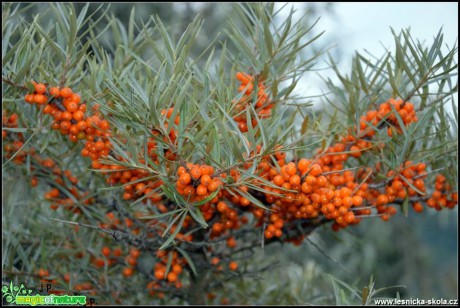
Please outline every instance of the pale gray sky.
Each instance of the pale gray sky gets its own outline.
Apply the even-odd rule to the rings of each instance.
[[[430,45],[442,26],[443,27],[444,43],[451,47],[458,41],[458,3],[439,2],[417,3],[398,2],[386,3],[364,3],[350,2],[348,3],[335,3],[334,14],[322,16],[317,26],[317,31],[327,30],[323,37],[319,39],[332,40],[335,44],[340,45],[341,57],[336,59],[339,63],[339,68],[345,73],[349,73],[352,57],[355,51],[363,53],[364,49],[379,57],[384,54],[384,47],[394,50],[394,39],[391,33],[390,26],[398,33],[402,29],[411,28],[412,37]],[[307,90],[308,95],[322,94],[319,88],[320,82],[311,83],[306,89],[298,89],[303,91]],[[302,8],[302,3],[291,3],[296,8]],[[332,72],[320,72],[324,75],[333,76]]]
[[[317,27],[326,29],[327,33],[336,34],[340,33],[341,38],[338,43],[347,46],[342,48],[345,58],[350,58],[354,51],[366,49],[372,53],[378,55],[382,54],[382,45],[378,42],[382,42],[385,47],[394,47],[393,38],[390,30],[390,26],[398,33],[403,29],[410,27],[413,37],[430,42],[443,26],[444,42],[452,46],[458,38],[458,4],[441,2],[419,3],[392,2],[388,3],[335,3],[336,18],[324,16]]]

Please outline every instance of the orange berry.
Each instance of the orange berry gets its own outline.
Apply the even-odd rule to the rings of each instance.
[[[78,110],[78,104],[72,101],[73,102],[71,102],[67,104],[67,108],[66,108],[68,112],[73,113]]]
[[[44,94],[46,91],[46,86],[44,84],[40,83],[38,84],[36,84],[35,87],[35,91],[39,94]]]
[[[207,187],[212,181],[211,177],[209,175],[205,174],[201,176],[201,184]]]
[[[230,237],[227,239],[227,243],[226,243],[229,248],[233,248],[236,247],[237,243],[234,237],[232,237],[234,236]]]
[[[355,218],[355,216],[353,212],[351,211],[349,211],[345,216],[345,222],[349,224],[354,222]]]
[[[106,120],[102,120],[99,125],[99,127],[103,130],[108,130],[110,127],[110,125],[108,121]]]
[[[185,173],[186,173],[186,171],[185,167],[181,166],[179,166],[177,171],[177,175],[180,176]]]
[[[404,170],[402,174],[405,177],[409,179],[414,177],[415,176],[415,172],[410,168],[408,168]]]
[[[200,168],[196,167],[195,167],[191,169],[190,173],[192,177],[192,178],[197,179],[199,179],[201,176],[201,172]]]
[[[222,201],[220,201],[219,203],[218,201],[217,208],[220,213],[223,213],[227,211],[228,209],[228,207],[226,203]]]
[[[75,135],[79,133],[79,130],[76,124],[72,124],[69,129],[69,131],[70,133]]]
[[[71,125],[70,121],[64,120],[66,121],[62,121],[60,124],[60,128],[63,130],[69,130],[71,126]]]
[[[155,277],[159,280],[161,280],[165,279],[165,270],[162,268],[160,268],[154,271],[156,272],[154,273]]]
[[[49,94],[52,96],[56,98],[58,98],[60,96],[60,92],[59,88],[55,87],[52,87],[51,89],[50,87]]]
[[[201,184],[197,187],[196,192],[197,194],[201,196],[205,196],[208,193],[207,188],[207,187]]]
[[[296,186],[300,185],[300,183],[301,179],[299,175],[295,174],[292,176],[291,177],[289,181],[292,186]]]
[[[134,247],[130,249],[130,256],[132,256],[134,258],[138,258],[140,254],[140,250]]]
[[[297,165],[299,166],[297,166],[299,170],[299,171],[303,172],[307,171],[309,164],[308,160],[306,159],[300,159]]]
[[[62,98],[67,98],[71,96],[73,93],[71,89],[67,87],[60,90],[60,96],[64,97]]]
[[[69,112],[69,111],[66,111],[62,112],[62,114],[61,119],[64,120],[68,121],[72,120],[73,116],[72,113]]]
[[[189,173],[184,173],[180,175],[179,179],[180,183],[184,185],[188,185],[191,181],[191,177]]]
[[[120,257],[122,255],[122,251],[121,248],[118,247],[113,250],[113,255],[117,257]]]
[[[34,103],[34,94],[26,94],[24,100],[28,103],[30,104]]]
[[[384,194],[382,194],[377,197],[377,205],[386,205],[389,201],[388,197]]]
[[[173,264],[172,271],[178,275],[182,272],[182,266],[178,264],[175,264],[174,266]]]
[[[316,185],[320,186],[321,187],[326,186],[327,182],[328,182],[326,177],[324,176],[319,176],[316,180]]]
[[[212,227],[212,229],[215,233],[219,233],[222,232],[223,228],[224,228],[222,224],[217,222],[218,223],[214,223]]]
[[[46,103],[48,99],[47,96],[46,96],[42,94],[35,94],[34,96],[34,100],[37,104],[41,105]]]
[[[273,180],[274,184],[276,184],[278,186],[282,186],[282,183],[283,185],[285,181],[283,176],[279,175],[278,175],[274,177]]]
[[[107,257],[110,255],[111,251],[109,247],[105,246],[101,249],[102,254]]]
[[[45,269],[40,268],[38,272],[38,275],[43,278],[44,277],[49,276],[49,274],[48,270],[43,270]]]
[[[401,190],[404,186],[402,182],[398,180],[396,180],[392,182],[392,188],[396,190]]]
[[[128,255],[125,260],[126,260],[127,263],[132,266],[136,266],[137,264],[137,259],[133,257],[130,255]]]
[[[212,265],[217,265],[220,261],[221,260],[217,257],[213,257],[210,262]]]
[[[123,276],[128,277],[132,276],[134,271],[133,272],[133,268],[129,267],[125,267],[123,270]]]
[[[87,128],[87,126],[86,121],[79,121],[78,120],[77,125],[78,130],[82,132],[83,131]]]
[[[169,272],[167,276],[167,280],[170,282],[176,282],[178,278],[176,273],[172,272]]]
[[[317,176],[323,172],[321,166],[318,164],[313,164],[311,168],[310,173],[311,175],[316,177]]]
[[[232,271],[236,271],[238,267],[238,263],[234,261],[231,261],[229,264],[229,269]]]
[[[82,131],[79,131],[77,135],[77,139],[80,140],[85,139],[86,135],[86,133]],[[77,125],[78,127],[78,124]]]
[[[360,206],[363,202],[363,198],[360,196],[355,195],[354,197],[353,195],[353,205],[356,206]]]
[[[94,260],[94,263],[96,267],[104,267],[105,263],[104,259],[98,258]]]
[[[208,186],[208,190],[212,192],[213,192],[219,189],[219,186],[223,183],[218,179],[213,179],[213,180]]]
[[[81,100],[81,96],[79,94],[75,93],[70,96],[70,100],[78,104]]]
[[[291,176],[294,176],[296,174],[297,170],[296,165],[292,162],[291,162],[286,165],[286,173]]]
[[[73,112],[73,119],[77,121],[82,121],[84,117],[84,113],[81,111],[79,110],[75,110],[77,111]],[[69,105],[70,107],[70,104]]]

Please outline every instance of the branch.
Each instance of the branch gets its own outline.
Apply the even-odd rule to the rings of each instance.
[[[19,89],[28,91],[28,87],[27,87],[23,85],[18,84],[14,82],[10,79],[3,76],[2,77],[2,82],[6,83],[14,87],[19,88]]]

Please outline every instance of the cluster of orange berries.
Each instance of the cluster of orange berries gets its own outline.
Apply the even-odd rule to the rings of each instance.
[[[131,233],[135,235],[139,234],[140,230],[137,228],[132,229],[133,225],[133,221],[132,219],[128,217],[124,217],[123,219],[118,218],[116,213],[115,213],[111,211],[106,213],[104,221],[98,223],[98,226],[103,229],[111,229],[115,230],[126,229],[131,229]]]
[[[272,168],[268,175],[268,179],[281,189],[275,189],[268,187],[265,188],[272,193],[266,193],[266,200],[273,203],[272,209],[276,210],[276,214],[272,214],[270,218],[270,223],[265,231],[266,238],[279,237],[282,235],[282,229],[285,223],[301,219],[314,219],[321,215],[330,220],[335,221],[336,226],[345,227],[348,225],[359,223],[359,219],[355,215],[353,207],[360,207],[364,200],[358,191],[353,194],[352,189],[346,186],[354,186],[354,178],[353,173],[345,171],[340,173],[340,171],[324,174],[326,170],[330,171],[332,169],[319,159],[316,163],[311,160],[301,159],[296,163],[290,162],[282,166],[279,173],[276,169]],[[339,156],[333,156],[332,160],[339,162],[341,153]],[[287,189],[296,192],[285,192]],[[274,194],[282,195],[281,197]]]
[[[271,103],[269,103],[269,96],[264,89],[266,89],[262,81],[257,82],[257,92],[258,93],[254,94],[255,89],[255,85],[254,78],[247,74],[241,72],[237,72],[236,77],[241,83],[240,87],[238,88],[238,92],[244,92],[244,93],[240,100],[237,102],[236,109],[240,114],[233,119],[238,123],[238,128],[243,132],[247,132],[248,130],[246,113],[244,112],[249,105],[255,100],[255,109],[259,118],[265,118],[271,116],[271,109],[275,106]],[[257,126],[257,119],[255,118],[250,119],[253,127]]]
[[[211,265],[213,266],[217,266],[217,270],[220,271],[221,271],[225,268],[221,265],[221,261],[219,257],[212,257],[210,261]],[[237,270],[239,265],[238,264],[236,261],[230,261],[228,264],[228,269],[232,271],[236,271]]]
[[[15,155],[14,159],[12,161],[16,164],[24,164],[28,152],[22,148],[24,144],[24,138],[22,133],[17,133],[13,135],[6,130],[2,129],[2,139],[6,139],[3,144],[3,148],[5,152],[5,158],[9,158]],[[18,128],[18,115],[15,113],[8,115],[7,111],[3,110],[2,113],[2,127],[13,128]]]
[[[67,195],[55,187],[45,193],[43,197],[53,203],[49,206],[53,210],[57,210],[60,206],[64,206],[65,209],[77,213],[82,213],[75,203],[75,200],[82,200],[84,204],[88,205],[94,203],[94,198],[88,198],[88,192],[79,192],[76,186],[78,182],[78,178],[72,174],[70,170],[61,170],[54,160],[50,158],[46,158],[44,159],[39,156],[34,156],[35,161],[43,167],[42,172],[48,173],[53,180],[53,182],[61,186],[70,193],[74,197],[64,197]],[[38,184],[38,180],[36,176],[33,176],[30,184],[34,187]],[[33,171],[37,169],[34,165],[31,169]]]
[[[164,250],[159,250],[156,254],[160,261],[156,263],[153,269],[154,276],[157,280],[151,281],[147,286],[151,295],[156,295],[155,289],[159,288],[161,285],[158,281],[167,281],[167,284],[173,285],[177,288],[182,288],[182,283],[179,279],[179,277],[183,271],[183,267],[186,263],[185,259],[180,257],[176,251],[168,252]],[[171,253],[171,259],[172,261],[168,273],[167,270],[167,265]]]
[[[33,82],[35,90],[33,94],[26,94],[24,99],[27,103],[41,105],[46,105],[43,110],[43,113],[51,115],[54,119],[51,128],[59,131],[64,135],[69,135],[69,139],[74,142],[85,138],[86,134],[87,124],[85,120],[86,104],[81,104],[81,96],[77,93],[73,93],[72,89],[68,87],[65,87],[61,89],[57,87],[51,87],[48,92],[46,84]],[[52,100],[48,100],[50,96]]]
[[[91,261],[96,267],[101,268],[105,266],[112,266],[118,263],[124,264],[125,266],[122,271],[122,275],[125,277],[129,277],[133,275],[138,262],[138,259],[140,255],[140,250],[135,247],[131,247],[128,254],[124,258],[124,263],[122,258],[125,253],[123,251],[121,247],[116,247],[112,249],[107,246],[103,246],[101,249],[102,258],[101,256],[91,256]]]
[[[165,114],[168,121],[165,121],[164,125],[166,130],[170,129],[169,128],[171,117],[174,111],[173,107],[161,111],[161,115],[165,116]],[[177,130],[173,128],[171,128],[169,133],[169,137],[170,139],[173,143],[176,141],[177,137]],[[175,126],[179,125],[180,120],[180,116],[178,115],[174,118],[174,122],[173,127],[175,124]],[[166,136],[165,135],[164,140],[164,141],[168,141]],[[153,131],[154,135],[155,134],[159,132]]]
[[[247,222],[247,217],[243,216],[239,217],[237,210],[232,208],[224,201],[219,201],[215,207],[220,214],[219,220],[215,221],[212,226],[211,231],[210,238],[212,239],[218,237],[222,235],[227,234],[227,230],[236,230],[240,228],[241,224]],[[236,245],[236,240],[232,237],[227,238],[227,246],[233,249]]]
[[[43,282],[52,283],[50,284],[54,285],[58,282],[56,278],[52,279],[49,277],[52,277],[47,269],[40,268],[37,273],[37,274],[41,279]],[[83,282],[74,285],[74,290],[77,292],[84,291],[88,291],[92,290],[91,294],[94,295],[95,293],[93,289],[93,284],[89,282]],[[62,279],[63,283],[68,284],[69,284],[71,276],[70,273],[66,273],[62,275]],[[48,290],[49,294],[56,294],[54,295],[66,294],[69,292],[65,290]],[[73,275],[75,279],[77,275]]]
[[[18,115],[15,113],[8,115],[7,111],[3,110],[2,115],[2,127],[11,128],[17,128],[18,126]],[[2,129],[2,139],[5,139],[8,135],[8,134],[7,130]]]
[[[20,149],[24,146],[24,142],[21,140],[14,140],[16,141],[9,142],[5,142],[4,144],[5,158],[10,158],[14,155],[15,155],[14,159],[12,161],[16,164],[20,165],[25,163],[26,157],[28,153],[28,152],[22,149],[23,150]],[[16,155],[14,154],[17,153]]]
[[[458,203],[458,192],[452,192],[452,188],[450,184],[446,180],[445,176],[438,174],[435,181],[435,189],[429,199],[427,199],[426,203],[428,207],[434,208],[439,211],[446,207],[452,210]]]
[[[414,106],[411,102],[405,102],[401,99],[395,99],[391,98],[379,105],[379,110],[369,110],[366,115],[360,117],[360,130],[365,134],[361,137],[371,137],[375,135],[376,131],[383,122],[381,121],[386,121],[386,123],[392,125],[387,125],[387,134],[391,137],[394,131],[401,133],[400,123],[397,118],[396,113],[398,113],[403,125],[407,126],[412,123],[418,121]]]
[[[178,179],[176,182],[176,187],[179,194],[187,197],[192,202],[200,201],[208,197],[212,193],[219,190],[223,183],[220,177],[214,177],[214,167],[207,165],[198,165],[187,163],[185,168],[184,166],[178,166],[177,173]],[[215,203],[219,198],[220,190],[211,202]]]
[[[84,157],[89,157],[92,161],[92,168],[97,169],[103,169],[103,164],[98,160],[103,156],[108,156],[112,147],[111,143],[108,138],[111,136],[110,129],[110,123],[105,119],[104,119],[99,110],[99,104],[92,107],[93,115],[86,118],[85,141],[84,147],[81,151],[81,155]]]

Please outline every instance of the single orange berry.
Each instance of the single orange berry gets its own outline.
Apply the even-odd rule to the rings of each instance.
[[[74,102],[71,102],[67,104],[67,108],[65,109],[71,113],[75,113],[73,112],[77,111],[78,107],[78,104]]]
[[[190,172],[191,176],[195,179],[197,179],[201,177],[201,172],[200,168],[196,167],[192,168]]]
[[[110,255],[111,251],[109,247],[105,246],[101,249],[102,254],[107,257]]]
[[[206,174],[204,174],[203,176],[202,174],[201,180],[201,184],[207,187],[211,182],[212,180],[210,176]]]
[[[182,266],[178,264],[175,264],[174,266],[173,264],[172,271],[178,275],[182,272]]]
[[[389,201],[388,197],[386,195],[382,194],[377,197],[377,205],[384,205],[388,203]]]
[[[170,272],[169,274],[168,272],[167,279],[170,282],[176,282],[178,278],[176,273],[172,272]]]
[[[133,268],[129,267],[125,267],[123,270],[123,276],[128,277],[132,276],[133,274]]]
[[[134,258],[138,258],[140,254],[140,250],[134,247],[130,249],[130,255]]]
[[[236,271],[238,267],[238,263],[234,261],[231,261],[229,264],[229,269],[232,271]]]
[[[36,84],[35,87],[35,91],[39,94],[44,94],[46,91],[46,86],[44,84],[40,83],[38,84]]]
[[[212,258],[210,263],[213,265],[217,265],[220,261],[221,260],[217,257],[214,257]]]
[[[226,203],[222,201],[220,201],[219,203],[218,201],[217,208],[220,213],[223,213],[227,211],[228,209],[228,207]]]
[[[84,117],[84,113],[82,111],[78,110],[77,110],[73,112],[73,119],[77,121],[82,121]]]
[[[110,125],[108,121],[106,120],[102,120],[99,125],[99,127],[103,130],[108,130],[110,127]]]
[[[62,98],[67,98],[71,96],[73,93],[71,89],[67,87],[60,90],[60,96],[64,97]]]
[[[79,94],[75,93],[70,96],[70,100],[78,104],[81,100],[81,96]]]
[[[317,176],[323,172],[321,166],[318,164],[313,164],[311,168],[310,173],[313,176]]]
[[[25,99],[26,102],[30,104],[34,103],[34,94],[26,94],[24,99]]]
[[[52,87],[51,89],[50,87],[49,94],[55,98],[58,98],[60,96],[60,92],[59,88],[55,87]]]
[[[113,255],[117,257],[120,257],[122,255],[122,251],[121,248],[117,247],[118,248],[113,249]]]

